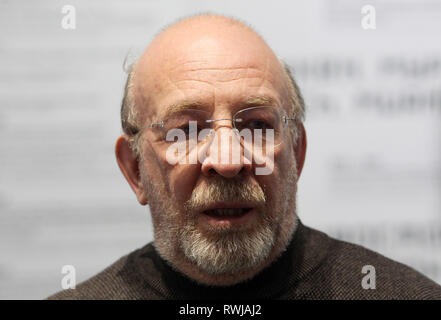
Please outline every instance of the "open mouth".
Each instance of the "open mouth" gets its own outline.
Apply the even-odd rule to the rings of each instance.
[[[253,209],[251,208],[216,208],[218,209],[213,209],[204,211],[203,213],[211,217],[219,218],[240,217],[245,215]]]

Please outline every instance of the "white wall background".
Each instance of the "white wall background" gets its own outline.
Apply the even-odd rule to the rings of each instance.
[[[441,283],[441,44],[441,2],[433,0],[396,1],[323,0],[309,1],[120,1],[52,0],[34,1],[0,0],[0,299],[41,299],[61,289],[61,267],[68,264],[76,266],[78,282],[87,279],[123,255],[153,239],[148,209],[139,205],[117,167],[113,152],[114,142],[120,133],[119,110],[125,76],[121,66],[128,51],[139,54],[161,27],[184,15],[207,11],[235,16],[248,22],[265,38],[276,53],[292,65],[307,104],[306,128],[308,137],[307,159],[299,187],[299,214],[304,223],[339,238],[361,244],[413,267]],[[362,5],[374,5],[377,17],[377,30],[363,30],[360,25]],[[61,27],[62,7],[68,4],[76,8],[76,30],[65,30]]]

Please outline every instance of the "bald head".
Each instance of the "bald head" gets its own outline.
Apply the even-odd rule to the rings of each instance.
[[[180,20],[169,26],[157,35],[130,71],[128,78],[121,112],[123,129],[125,133],[130,135],[136,133],[140,125],[156,115],[173,99],[190,100],[197,96],[201,99],[212,104],[217,103],[223,83],[230,84],[236,81],[236,85],[242,85],[243,89],[237,93],[246,95],[248,86],[255,86],[260,93],[273,88],[280,94],[277,98],[290,114],[303,118],[303,101],[296,85],[288,69],[276,56],[260,35],[243,23],[231,18],[217,15],[199,15]],[[247,78],[248,84],[243,84],[242,78]],[[174,89],[173,95],[169,94]]]

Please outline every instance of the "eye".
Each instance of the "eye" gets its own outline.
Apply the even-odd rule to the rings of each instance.
[[[247,120],[246,127],[252,130],[255,129],[260,129],[264,130],[273,128],[272,127],[271,124],[270,124],[263,119],[253,119],[248,121]]]
[[[190,127],[188,122],[187,124],[182,125],[179,127],[177,128],[179,129],[183,131],[185,131],[183,132],[187,135],[189,135],[190,131]]]
[[[200,122],[198,121],[194,121],[191,125],[190,122],[186,122],[186,123],[179,126],[178,129],[182,130],[188,138],[191,133],[198,135],[199,133],[203,128],[200,124]]]

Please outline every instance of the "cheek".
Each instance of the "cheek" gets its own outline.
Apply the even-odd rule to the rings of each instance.
[[[156,149],[154,144],[150,144],[148,140],[144,140],[143,149],[143,162],[141,165],[140,170],[144,170],[145,174],[145,178],[150,180],[146,182],[156,189],[154,190],[157,197],[165,196],[170,194],[170,187],[168,179],[169,172],[171,167],[161,159]],[[154,196],[150,194],[149,197]]]
[[[174,166],[169,175],[169,181],[171,190],[178,203],[182,204],[189,200],[197,182],[200,175],[201,170],[199,165],[191,164],[186,165],[182,164],[181,165],[177,164],[179,165]]]
[[[172,165],[167,161],[166,152],[161,148],[153,148],[155,151],[153,156],[156,169],[160,172],[160,177],[162,180],[162,184],[166,184],[168,194],[163,196],[176,201],[179,207],[189,199],[199,176],[201,171],[200,166],[195,164],[176,164]]]
[[[260,176],[256,175],[256,179],[264,191],[266,196],[269,198],[270,203],[278,202],[278,199],[282,199],[286,192],[291,192],[291,190],[286,190],[289,177],[292,177],[296,170],[296,166],[293,152],[287,148],[283,149],[277,150],[274,155],[274,169],[271,175],[262,175]]]

